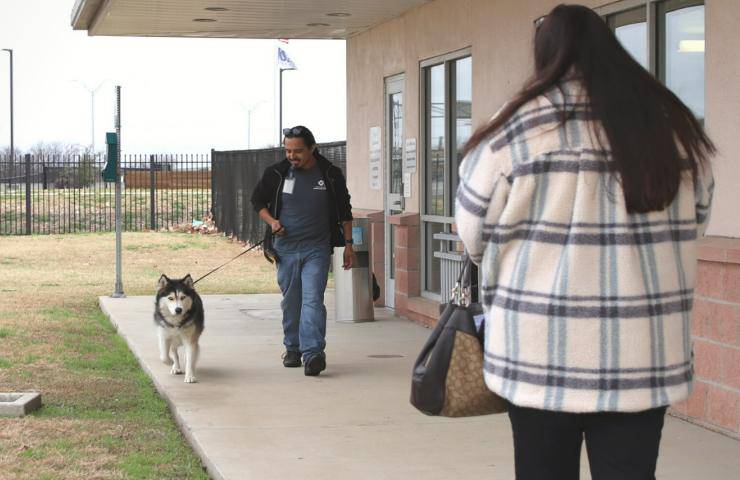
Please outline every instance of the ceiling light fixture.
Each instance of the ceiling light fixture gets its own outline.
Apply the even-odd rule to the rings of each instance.
[[[315,22],[317,23],[308,23],[307,26],[312,27],[329,27],[330,25],[331,24]]]
[[[207,18],[196,18],[192,20],[195,22],[216,22],[216,20],[215,19]]]
[[[205,7],[205,10],[210,11],[216,12],[220,12],[229,11],[229,9],[224,7]]]
[[[705,52],[705,40],[681,40],[679,43],[679,47],[678,51],[682,53],[700,53]]]
[[[338,12],[334,12],[330,13],[327,13],[326,16],[335,17],[350,17],[351,15],[350,13]]]

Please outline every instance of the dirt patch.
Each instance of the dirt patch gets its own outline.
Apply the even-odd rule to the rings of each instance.
[[[133,424],[114,423],[89,420],[54,419],[41,419],[28,417],[23,419],[0,419],[0,443],[3,447],[0,451],[0,479],[35,479],[44,477],[72,479],[117,479],[126,477],[117,469],[117,460],[126,444],[125,438],[132,435]]]

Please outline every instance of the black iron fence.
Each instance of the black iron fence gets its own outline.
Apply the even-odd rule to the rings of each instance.
[[[66,233],[112,231],[115,227],[115,211],[114,184],[102,182],[101,173],[106,161],[104,155],[40,156],[25,155],[13,157],[0,156],[0,235]],[[124,155],[121,164],[124,186],[122,193],[122,226],[125,231],[167,228],[202,220],[211,208],[211,161],[209,155],[160,154],[156,155]]]
[[[268,149],[234,151],[211,151],[212,161],[213,214],[215,223],[218,229],[228,235],[234,235],[240,240],[253,244],[262,239],[265,226],[251,206],[250,200],[252,192],[264,170],[270,165],[284,159],[283,148],[268,148]],[[333,142],[319,145],[319,152],[346,174],[346,142]]]

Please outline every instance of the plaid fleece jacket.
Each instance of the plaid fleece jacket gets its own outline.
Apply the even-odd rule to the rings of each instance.
[[[644,214],[628,214],[621,188],[610,168],[610,152],[598,145],[593,132],[600,127],[588,118],[586,99],[573,81],[524,105],[490,140],[482,143],[464,159],[460,167],[460,185],[457,193],[456,218],[458,232],[474,262],[482,266],[481,296],[486,313],[485,379],[489,388],[519,406],[566,412],[637,411],[668,405],[686,398],[690,392],[693,370],[690,322],[696,270],[696,241],[707,223],[713,188],[711,169],[705,168],[695,183],[688,174],[672,204],[666,210]],[[574,113],[565,124],[561,123],[563,106]]]

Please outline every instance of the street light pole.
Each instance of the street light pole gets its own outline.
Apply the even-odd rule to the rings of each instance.
[[[14,158],[14,111],[13,86],[13,49],[1,49],[8,52],[9,52],[10,64],[10,149],[11,163]]]
[[[95,136],[94,103],[94,99],[95,93],[93,90],[91,93],[91,145],[92,155],[95,155]]]
[[[248,129],[247,134],[248,132],[247,146],[247,150],[251,150],[251,137],[252,115],[252,111],[250,108],[248,111]]]
[[[94,88],[89,87],[85,82],[78,80],[73,80],[73,82],[79,83],[82,87],[86,89],[91,95],[91,145],[92,153],[95,154],[95,124],[94,101],[95,95],[100,88],[109,80],[107,78],[101,82]]]
[[[247,150],[251,149],[251,141],[252,137],[251,133],[252,127],[252,112],[258,109],[260,105],[268,102],[264,99],[252,104],[248,107],[244,105],[244,103],[240,102],[240,106],[247,114],[247,119],[248,123],[247,128]]]
[[[111,296],[114,298],[125,298],[122,282],[122,237],[121,200],[122,169],[121,142],[121,86],[115,86],[116,97],[115,118],[115,123],[117,142],[117,152],[115,194],[115,226],[116,248],[116,274],[115,291]]]

